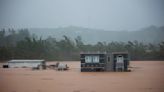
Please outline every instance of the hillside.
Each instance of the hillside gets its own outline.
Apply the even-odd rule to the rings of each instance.
[[[29,29],[30,33],[35,34],[40,37],[45,38],[50,37],[48,36],[54,37],[58,39],[61,39],[64,34],[72,39],[73,39],[78,36],[81,36],[84,42],[87,43],[91,43],[93,44],[99,41],[103,42],[120,41],[124,42],[138,40],[136,41],[147,43],[158,43],[164,40],[164,26],[160,27],[151,26],[146,28],[141,29],[133,31],[132,30],[124,31],[116,31],[96,29],[92,29],[79,27],[73,26],[68,26],[70,27],[51,28],[31,28]]]

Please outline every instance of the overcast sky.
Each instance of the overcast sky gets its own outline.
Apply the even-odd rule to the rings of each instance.
[[[164,24],[164,0],[0,0],[0,27],[3,28],[54,28],[58,27],[75,26],[90,28],[100,29],[111,30],[134,30],[152,25],[159,26],[163,26]]]

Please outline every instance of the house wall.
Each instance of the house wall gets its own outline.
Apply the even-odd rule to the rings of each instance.
[[[116,65],[117,57],[118,55],[122,55],[124,58],[124,71],[127,71],[128,69],[129,61],[129,57],[128,53],[114,53],[112,54],[113,62],[113,70],[116,71]]]
[[[113,70],[113,65],[114,63],[113,58],[111,54],[106,55],[108,56],[108,59],[106,63],[106,71],[113,71],[114,69]]]
[[[104,70],[106,65],[106,60],[107,62],[106,58],[106,54],[98,54],[95,53],[91,54],[81,54],[80,57],[81,55],[80,61],[81,59],[81,71],[89,71],[96,70],[94,71],[99,70]],[[89,59],[90,57],[91,59],[92,60]],[[90,61],[92,62],[89,62]]]

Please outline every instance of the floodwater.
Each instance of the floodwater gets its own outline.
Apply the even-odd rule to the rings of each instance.
[[[132,61],[130,66],[132,71],[130,72],[80,72],[80,62],[65,62],[63,63],[67,63],[70,68],[70,70],[66,71],[58,71],[49,69],[47,70],[33,70],[26,68],[12,68],[6,69],[0,68],[0,92],[164,92],[164,61]]]

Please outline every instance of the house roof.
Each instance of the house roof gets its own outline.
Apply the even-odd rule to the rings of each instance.
[[[101,52],[97,51],[99,52],[80,52],[80,54],[107,54],[107,52]]]
[[[16,59],[18,60],[15,59],[13,60],[8,61],[8,63],[15,62],[44,62],[46,60],[29,60],[25,59],[27,60],[23,59],[25,60],[21,59]]]
[[[112,52],[112,54],[128,54],[128,52]]]

